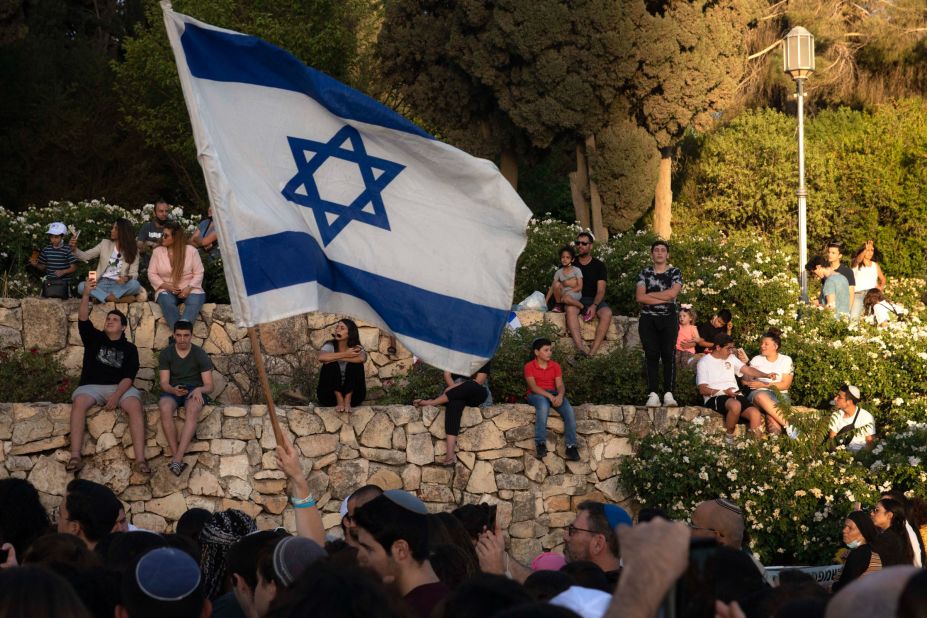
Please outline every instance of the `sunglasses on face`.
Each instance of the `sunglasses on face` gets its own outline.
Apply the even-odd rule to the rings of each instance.
[[[576,245],[585,246],[590,245],[593,243],[586,241],[576,241],[575,243]]]

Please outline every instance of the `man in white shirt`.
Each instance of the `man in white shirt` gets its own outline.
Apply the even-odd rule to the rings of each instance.
[[[858,406],[861,396],[859,388],[853,385],[847,385],[842,386],[831,404],[836,406],[837,410],[832,417],[829,428],[829,439],[837,439],[837,444],[845,444],[848,450],[856,452],[872,444],[876,430],[876,426],[873,416],[867,411]]]
[[[699,393],[704,399],[703,406],[725,415],[725,426],[730,440],[740,419],[745,419],[754,432],[759,431],[762,426],[762,415],[756,407],[749,403],[740,390],[736,377],[740,375],[756,378],[776,378],[776,374],[769,374],[745,364],[734,355],[734,346],[732,336],[722,333],[713,338],[714,348],[698,362],[696,380]]]

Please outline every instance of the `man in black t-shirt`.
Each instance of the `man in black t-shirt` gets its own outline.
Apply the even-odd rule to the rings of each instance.
[[[714,348],[714,339],[716,335],[723,334],[730,334],[732,315],[730,311],[722,308],[713,316],[709,322],[703,323],[697,326],[699,337],[696,346],[697,353],[702,354],[709,352]]]
[[[849,297],[850,311],[852,311],[855,295],[855,276],[852,269],[841,262],[842,259],[841,246],[840,242],[832,241],[827,245],[826,252],[826,258],[831,268],[845,277],[849,285]]]
[[[119,406],[127,413],[135,456],[134,470],[146,474],[150,472],[144,453],[144,418],[140,392],[132,386],[139,367],[138,349],[124,337],[128,318],[121,312],[114,309],[107,314],[103,331],[96,329],[89,319],[90,311],[89,294],[96,286],[96,281],[88,280],[84,286],[78,316],[78,330],[84,346],[83,362],[79,385],[72,395],[72,405],[70,417],[71,439],[71,456],[66,466],[67,471],[78,471],[82,466],[81,452],[87,411],[94,405],[102,406],[107,410],[112,410]]]
[[[580,232],[575,242],[577,253],[575,264],[581,271],[583,284],[581,300],[582,312],[578,307],[567,305],[565,309],[567,328],[578,350],[590,356],[596,354],[604,341],[612,316],[612,311],[604,301],[607,281],[607,268],[602,261],[592,256],[592,247],[594,240],[590,232]],[[583,341],[580,317],[587,322],[597,316],[598,322],[592,346],[589,350]]]

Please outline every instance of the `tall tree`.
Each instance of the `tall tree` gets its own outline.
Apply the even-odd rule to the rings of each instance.
[[[665,239],[671,236],[672,176],[673,155],[678,143],[688,128],[707,129],[733,102],[747,66],[747,29],[760,13],[758,4],[753,0],[627,0],[616,4],[620,7],[621,50],[614,66],[616,79],[625,86],[633,117],[655,140],[661,156],[654,201],[654,231]]]
[[[202,208],[206,205],[206,194],[202,174],[199,169],[189,118],[184,102],[174,59],[167,39],[160,7],[155,0],[148,0],[145,12],[147,20],[125,43],[124,61],[114,63],[117,90],[124,123],[144,136],[146,143],[169,162],[185,194]],[[312,66],[344,81],[348,81],[356,50],[354,29],[358,22],[358,12],[365,3],[333,0],[188,0],[174,2],[174,9],[208,23],[260,37],[285,49]]]

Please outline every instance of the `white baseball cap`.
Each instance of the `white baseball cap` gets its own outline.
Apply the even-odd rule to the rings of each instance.
[[[46,234],[51,235],[65,235],[67,231],[66,226],[61,222],[54,222],[49,225]]]

